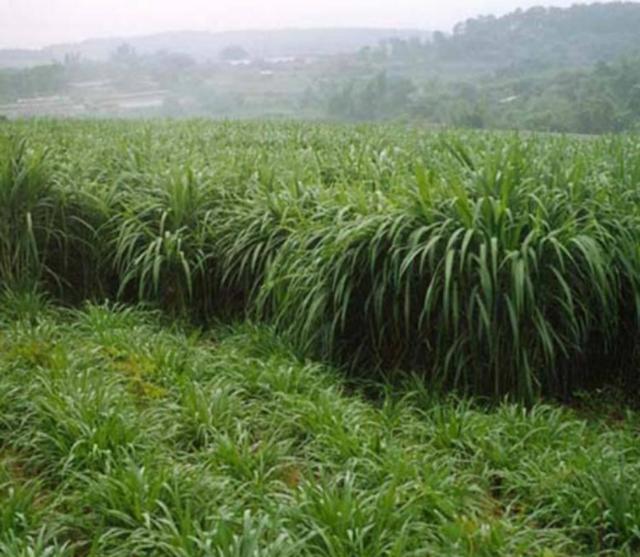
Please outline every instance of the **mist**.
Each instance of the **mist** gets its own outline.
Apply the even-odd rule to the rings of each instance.
[[[37,48],[56,43],[65,43],[100,37],[122,37],[176,30],[199,30],[216,31],[250,29],[342,27],[415,28],[448,31],[458,21],[484,14],[501,15],[517,8],[524,8],[541,4],[533,0],[470,0],[445,4],[439,0],[319,0],[301,2],[297,0],[181,0],[76,0],[0,0],[0,48]],[[558,0],[551,3],[556,6],[567,6],[578,3],[572,0]]]
[[[552,8],[536,6],[535,0],[473,0],[443,4],[434,0],[331,0],[304,2],[289,0],[229,0],[214,2],[207,0],[0,0],[0,119],[42,117],[263,119],[356,122],[410,122],[424,125],[598,133],[635,129],[640,126],[640,2],[575,3],[571,0],[558,0]]]

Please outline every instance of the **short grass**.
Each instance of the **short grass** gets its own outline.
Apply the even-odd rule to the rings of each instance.
[[[0,555],[15,556],[372,556],[487,556],[636,555],[640,547],[640,445],[637,441],[639,417],[634,411],[593,412],[540,404],[531,407],[505,402],[487,407],[470,398],[444,398],[430,393],[421,381],[395,379],[393,390],[383,384],[347,382],[339,371],[298,357],[268,326],[244,323],[203,333],[172,322],[153,312],[110,305],[87,305],[81,310],[51,309],[38,295],[3,294],[0,304]]]

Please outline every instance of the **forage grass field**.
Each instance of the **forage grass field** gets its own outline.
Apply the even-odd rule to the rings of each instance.
[[[487,406],[468,398],[436,396],[414,375],[392,383],[349,382],[339,370],[299,357],[270,326],[245,324],[197,330],[151,311],[104,304],[56,310],[34,295],[5,294],[0,308],[0,554],[10,556],[130,556],[134,555],[203,556],[496,556],[636,555],[640,545],[640,446],[637,441],[639,417],[633,410],[606,415],[587,403],[572,409],[542,404],[531,406],[505,402]]]
[[[432,385],[497,398],[507,395],[532,402],[539,394],[566,397],[577,389],[636,379],[636,343],[640,305],[640,144],[637,135],[591,139],[462,132],[427,133],[400,127],[341,127],[332,125],[186,122],[35,122],[3,124],[0,148],[0,281],[14,287],[38,285],[66,303],[107,297],[129,303],[147,302],[202,322],[236,314],[272,324],[303,353],[334,364],[369,373],[402,369],[420,372]]]
[[[640,140],[637,136],[587,138],[450,131],[427,132],[405,127],[275,123],[39,121],[3,123],[0,127],[0,556],[314,556],[637,555],[640,550],[640,463],[637,350],[640,316]]]

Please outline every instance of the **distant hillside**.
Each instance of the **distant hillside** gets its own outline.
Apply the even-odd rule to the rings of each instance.
[[[521,9],[502,17],[484,16],[462,22],[449,34],[409,30],[360,29],[322,29],[212,33],[200,32],[176,32],[128,39],[112,38],[49,47],[38,51],[0,51],[0,115],[15,117],[42,115],[144,117],[297,118],[361,121],[400,119],[439,125],[592,133],[640,130],[640,3],[622,2],[569,7]]]
[[[117,47],[125,43],[133,47],[139,55],[150,54],[160,51],[178,52],[190,55],[198,61],[217,60],[222,50],[230,46],[240,46],[253,57],[296,57],[321,56],[355,52],[364,47],[377,45],[381,41],[389,39],[408,39],[412,38],[427,39],[431,34],[422,30],[367,29],[346,28],[342,29],[298,29],[263,31],[199,32],[170,32],[147,36],[127,38],[92,39],[77,43],[50,46],[40,50],[0,50],[0,67],[16,67],[62,61],[67,54],[78,54],[85,59],[105,61]]]
[[[519,10],[502,17],[486,16],[468,20],[457,25],[452,36],[436,33],[429,49],[431,59],[440,63],[457,63],[484,69],[495,68],[517,67],[527,71],[561,67],[583,67],[601,61],[610,61],[625,55],[632,55],[640,51],[640,3],[635,2],[605,3],[577,5],[567,9],[535,7],[525,11]]]
[[[215,32],[185,31],[126,38],[91,39],[78,43],[54,45],[38,50],[0,50],[0,67],[24,67],[64,60],[66,55],[79,55],[86,60],[105,61],[123,42],[132,46],[139,55],[147,55],[162,51],[187,54],[199,62],[219,59],[221,51],[230,46],[241,47],[253,58],[326,56],[353,53],[368,47],[377,47],[382,41],[396,46],[396,55],[410,55],[425,62],[433,73],[447,74],[455,71],[457,75],[505,69],[529,72],[562,67],[586,67],[600,61],[611,61],[625,55],[634,55],[640,51],[640,2],[614,2],[574,6],[570,8],[551,8],[537,7],[526,10],[518,10],[501,17],[488,15],[470,19],[455,26],[453,33],[431,32],[415,29],[337,28]],[[403,43],[410,43],[410,48],[398,48]]]

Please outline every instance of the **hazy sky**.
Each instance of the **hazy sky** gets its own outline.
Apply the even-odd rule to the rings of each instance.
[[[574,0],[449,0],[0,0],[0,47],[38,47],[52,43],[74,41],[92,37],[136,35],[168,30],[219,30],[261,28],[348,26],[413,27],[448,30],[457,21],[480,14],[501,14],[519,7],[525,8],[542,3],[563,6],[579,3]]]

